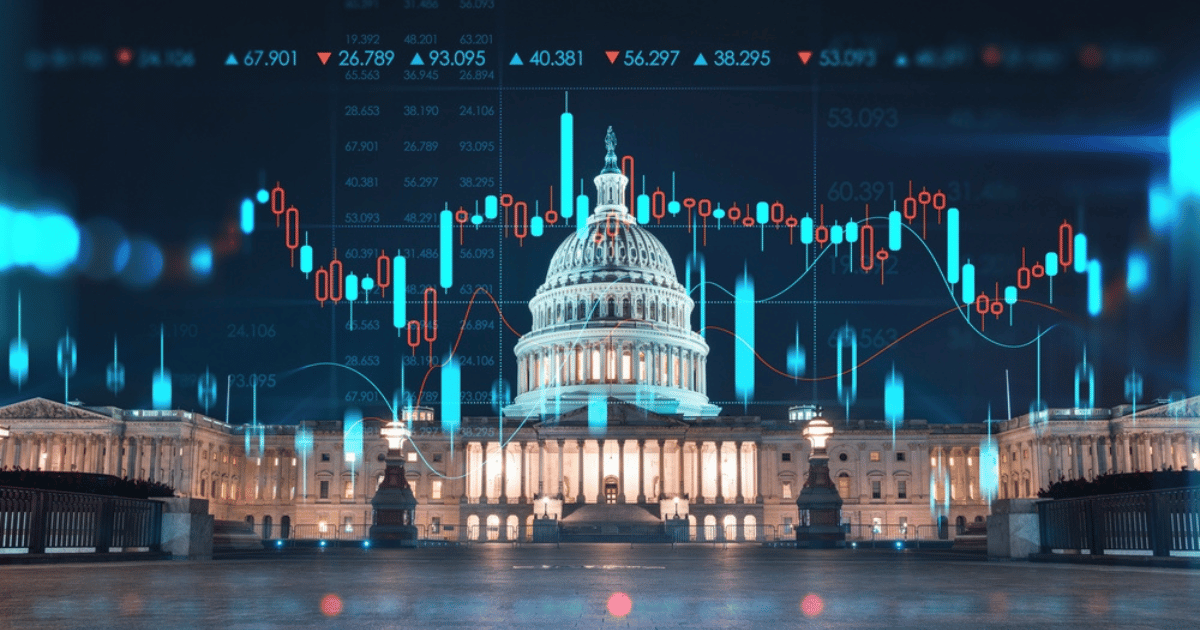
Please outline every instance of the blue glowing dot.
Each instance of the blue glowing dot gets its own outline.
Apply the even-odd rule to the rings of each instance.
[[[121,274],[121,279],[129,285],[135,288],[147,288],[157,282],[164,268],[164,256],[160,248],[154,243],[146,239],[133,239],[129,245],[128,263]]]
[[[1178,206],[1168,187],[1161,183],[1153,183],[1148,190],[1148,216],[1150,227],[1157,233],[1165,233],[1175,226],[1179,218]]]
[[[712,216],[717,219],[721,219],[726,216],[725,209],[718,208],[712,211]]]
[[[213,268],[213,253],[211,247],[206,244],[201,244],[194,247],[191,251],[189,258],[189,262],[192,272],[198,276],[205,277],[211,273]]]
[[[1129,253],[1127,268],[1127,289],[1132,294],[1136,294],[1144,290],[1149,283],[1150,279],[1150,264],[1146,254],[1138,250],[1134,250]]]
[[[269,192],[265,189],[261,189],[257,192],[256,197],[257,201],[261,204],[265,204],[269,201],[270,197]]]
[[[361,281],[361,285],[364,292],[370,292],[374,288],[375,284],[374,280],[369,276],[364,276]]]
[[[326,545],[326,541],[322,540],[319,542],[319,546],[321,547],[325,547]]]
[[[365,548],[369,548],[370,546],[370,541],[364,541],[363,543],[363,547]]]
[[[276,547],[282,547],[283,543],[283,541],[281,540],[277,540],[276,543]]]
[[[903,543],[900,541],[896,541],[895,544],[896,549],[902,549],[903,547]]]

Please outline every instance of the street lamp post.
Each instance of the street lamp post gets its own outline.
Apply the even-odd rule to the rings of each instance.
[[[371,502],[374,509],[374,517],[369,536],[372,546],[415,547],[417,542],[417,529],[414,521],[417,502],[411,487],[407,481],[404,467],[403,446],[411,437],[411,431],[398,422],[394,421],[380,431],[381,436],[388,441],[388,449],[384,478]]]
[[[808,477],[796,501],[799,512],[799,524],[796,529],[797,548],[832,548],[844,543],[845,534],[840,525],[840,510],[843,502],[829,475],[826,444],[833,431],[832,426],[818,414],[810,419],[801,434],[813,444],[809,460],[809,472]]]

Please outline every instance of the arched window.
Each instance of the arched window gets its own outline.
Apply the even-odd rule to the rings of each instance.
[[[593,346],[591,353],[591,374],[588,381],[595,382],[601,381],[601,354],[599,346]]]
[[[753,540],[762,540],[762,532],[758,531],[755,515],[749,514],[744,517],[743,524],[743,534],[746,539]]]
[[[723,531],[721,532],[724,540],[737,540],[737,518],[733,515],[727,515],[723,521]]]
[[[248,515],[245,517],[245,521],[253,530],[254,524],[254,519],[253,515]]]
[[[472,514],[467,517],[467,532],[469,540],[478,540],[482,539],[482,534],[479,530],[480,518],[476,515]]]
[[[215,479],[211,481],[210,496],[214,499],[218,497],[218,481]]]
[[[262,536],[265,540],[271,538],[272,534],[272,517],[269,515],[265,515],[262,522],[263,530]]]
[[[486,539],[490,541],[499,539],[499,534],[500,520],[498,515],[492,514],[487,517],[486,526]]]
[[[644,351],[638,351],[638,374],[637,381],[640,383],[646,383],[646,372],[647,368],[646,363],[646,355]]]
[[[290,516],[285,515],[281,517],[280,524],[280,537],[284,539],[289,538],[290,534]]]
[[[657,320],[657,302],[653,300],[650,304],[650,308],[649,312],[650,314],[649,319],[653,321],[653,320]]]
[[[520,522],[518,516],[510,514],[506,520],[506,526],[505,539],[513,541],[521,539],[520,532]]]
[[[850,482],[851,480],[849,474],[845,472],[841,472],[838,476],[837,483],[839,494],[843,500],[850,498]]]
[[[715,540],[717,536],[717,526],[716,517],[711,514],[704,516],[703,540]]]
[[[607,301],[607,316],[610,318],[615,318],[619,316],[616,310],[616,303],[614,298],[609,297]]]
[[[630,301],[628,297],[624,297],[622,301],[620,314],[622,318],[630,318],[631,316]]]
[[[630,381],[633,377],[633,358],[628,347],[621,351],[621,381]]]
[[[635,315],[637,319],[645,319],[645,302],[644,298],[639,297],[636,302],[636,313]]]
[[[614,348],[610,346],[606,346],[606,369],[607,381],[610,382],[616,381],[617,373],[616,356],[616,352]]]

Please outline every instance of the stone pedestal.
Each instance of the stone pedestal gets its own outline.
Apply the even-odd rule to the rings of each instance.
[[[1025,559],[1040,550],[1040,536],[1038,516],[1035,499],[1004,499],[992,502],[992,512],[987,521],[987,548],[989,557],[1002,558]]]
[[[560,527],[560,521],[553,518],[543,518],[539,516],[534,518],[533,527],[533,542],[538,543],[555,543],[559,542]]]
[[[845,534],[841,526],[840,510],[843,502],[829,476],[828,467],[828,459],[823,449],[819,449],[809,460],[809,472],[808,477],[796,501],[799,513],[799,523],[796,528],[797,548],[832,548],[844,545]]]
[[[211,560],[213,551],[214,517],[208,513],[208,501],[204,499],[186,498],[156,498],[163,506],[161,534],[163,551],[171,554],[172,559],[191,560]]]
[[[682,517],[676,518],[672,516],[664,520],[664,531],[673,541],[680,542],[685,542],[689,541],[688,521],[686,517]]]
[[[418,534],[414,519],[417,502],[405,475],[404,464],[397,451],[391,451],[387,463],[384,479],[371,502],[374,509],[373,523],[369,532],[369,538],[373,546],[384,547],[416,547]]]

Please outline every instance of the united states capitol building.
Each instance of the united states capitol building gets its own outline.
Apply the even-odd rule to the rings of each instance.
[[[416,408],[404,414],[413,435],[406,449],[406,474],[419,503],[415,517],[422,539],[528,540],[534,519],[556,519],[564,530],[611,532],[660,526],[668,519],[686,519],[692,539],[761,540],[789,537],[798,517],[796,499],[807,477],[810,445],[800,432],[818,410],[797,405],[782,419],[724,415],[707,399],[707,343],[690,325],[694,302],[677,279],[670,252],[630,215],[625,197],[629,182],[617,166],[611,129],[605,166],[595,180],[598,204],[588,218],[586,235],[569,235],[552,257],[545,281],[530,300],[533,328],[517,342],[518,392],[503,417],[465,417],[453,436],[444,432],[434,409]],[[348,448],[342,421],[310,421],[295,425],[231,425],[197,413],[67,405],[38,398],[0,408],[0,425],[11,431],[0,443],[0,466],[103,473],[158,481],[174,486],[181,495],[207,499],[215,518],[252,522],[266,537],[363,537],[372,520],[371,499],[384,473],[386,448],[379,421],[363,420],[362,445]],[[829,473],[843,501],[841,517],[851,539],[879,534],[892,537],[951,538],[989,515],[989,498],[1031,497],[1058,478],[1093,477],[1105,473],[1197,466],[1200,455],[1200,397],[1146,408],[1053,409],[992,424],[941,424],[911,418],[895,430],[881,420],[829,419],[835,430],[828,443]],[[999,466],[988,474],[981,455]]]

